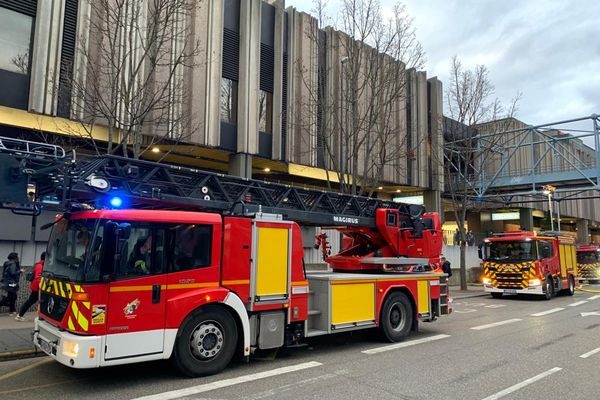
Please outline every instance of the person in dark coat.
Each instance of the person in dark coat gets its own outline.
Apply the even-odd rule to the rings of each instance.
[[[451,265],[449,261],[444,257],[441,257],[440,259],[442,271],[448,275],[448,277],[449,279],[452,275]]]
[[[16,305],[17,293],[19,289],[19,283],[21,271],[20,264],[18,258],[18,254],[13,252],[8,255],[7,260],[4,264],[2,278],[3,288],[7,291],[7,296],[0,301],[0,306],[9,306],[9,311],[11,316],[16,316]]]

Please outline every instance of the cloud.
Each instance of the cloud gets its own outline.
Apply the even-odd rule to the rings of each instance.
[[[504,103],[508,103],[518,90],[523,93],[518,118],[530,124],[539,124],[600,113],[600,24],[597,19],[600,14],[600,1],[594,0],[565,1],[561,0],[486,0],[408,0],[404,2],[417,30],[417,35],[427,53],[427,70],[429,76],[437,76],[444,82],[448,82],[448,72],[452,56],[457,55],[466,67],[473,67],[478,64],[485,64],[490,71],[490,77],[496,88],[496,94]],[[312,8],[312,0],[287,0],[285,4],[309,12]],[[391,7],[395,0],[381,0],[383,7]],[[330,2],[334,8],[336,0]]]

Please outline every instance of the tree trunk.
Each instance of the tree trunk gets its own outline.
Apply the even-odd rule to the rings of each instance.
[[[466,257],[466,242],[463,240],[461,240],[460,247],[460,286],[461,290],[467,290],[467,280]]]

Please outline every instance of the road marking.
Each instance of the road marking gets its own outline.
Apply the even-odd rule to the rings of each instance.
[[[522,388],[557,372],[563,369],[559,367],[556,367],[526,380],[485,398],[482,400],[494,400],[499,399],[505,396]]]
[[[4,375],[0,376],[0,381],[3,380],[7,379],[19,374],[27,371],[43,364],[45,364],[53,361],[53,359],[51,358],[46,358],[42,360],[32,364],[26,366],[8,373]]]
[[[574,307],[584,304],[588,302],[587,300],[581,300],[583,301],[579,301],[568,305],[568,306],[573,307]]]
[[[306,369],[321,366],[322,363],[312,361],[295,365],[237,377],[213,382],[206,384],[151,395],[136,398],[131,400],[166,400],[192,396],[197,394],[252,381]]]
[[[473,327],[469,329],[476,330],[482,330],[498,326],[512,323],[522,321],[522,319],[514,318],[516,319],[511,319],[497,322],[489,324]]]
[[[453,310],[454,313],[468,313],[475,312],[478,310],[472,309],[465,309],[463,310]]]
[[[590,300],[595,300],[600,298],[600,295],[595,295],[589,298],[587,299]]]
[[[583,312],[579,314],[583,317],[590,316],[600,316],[600,312]]]
[[[493,308],[493,309],[505,307],[507,305],[503,304],[497,304],[493,305],[486,305],[485,308]]]
[[[413,340],[394,344],[362,351],[362,353],[372,355],[370,354],[375,354],[407,347],[432,341],[434,341],[450,337],[450,335],[442,334],[437,335],[419,339]]]
[[[589,357],[599,352],[600,352],[600,348],[596,348],[596,349],[590,351],[579,356],[580,358],[584,358],[584,359]]]
[[[564,308],[560,308],[554,308],[546,311],[533,314],[530,315],[536,317],[547,315],[550,314],[564,310]]]

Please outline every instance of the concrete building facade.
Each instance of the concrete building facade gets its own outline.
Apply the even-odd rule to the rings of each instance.
[[[173,99],[166,112],[171,115],[187,117],[192,123],[183,127],[145,126],[142,134],[147,138],[167,130],[181,133],[182,141],[159,141],[154,147],[157,151],[144,153],[143,157],[255,178],[320,188],[339,189],[341,182],[336,167],[347,154],[343,133],[349,117],[341,116],[343,94],[349,90],[344,77],[344,59],[348,58],[341,43],[347,43],[348,36],[330,27],[319,29],[315,18],[286,5],[284,0],[215,0],[198,2],[193,12],[175,23],[174,27],[184,27],[198,46],[194,66],[176,71]],[[106,62],[99,54],[98,47],[105,43],[93,28],[100,15],[91,0],[0,0],[0,36],[6,44],[0,47],[0,84],[6,89],[0,92],[0,135],[68,144],[75,142],[83,149],[91,138],[103,144],[110,134],[101,123],[85,130],[80,122],[86,118],[86,102],[75,88],[91,84],[92,68]],[[440,210],[443,186],[442,137],[442,83],[425,72],[406,68],[404,64],[383,54],[373,54],[374,58],[398,75],[403,92],[388,105],[390,112],[378,117],[376,125],[390,127],[387,134],[390,139],[359,151],[350,171],[366,177],[371,158],[388,148],[398,152],[393,160],[382,165],[376,180],[360,183],[376,196],[391,198],[409,193],[423,196],[425,204],[430,210]],[[38,253],[48,234],[39,232],[38,225],[52,216],[13,221],[24,228],[18,235],[9,229],[0,229],[0,256],[13,249],[28,255],[25,264],[31,264]],[[151,12],[145,0],[128,1],[136,6],[122,11],[143,18]],[[355,99],[354,106],[361,110],[376,101],[385,103],[385,99],[368,92]],[[187,44],[174,37],[170,45],[173,53]],[[133,63],[138,56],[134,50],[127,54]],[[375,136],[368,131],[361,133],[366,140]],[[1,211],[11,226],[13,216]],[[310,102],[315,93],[320,93],[320,101]],[[332,122],[326,125],[322,123],[324,113]],[[33,244],[24,249],[25,242]]]

